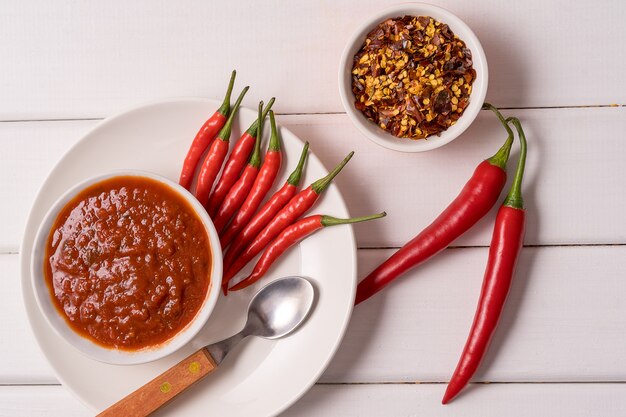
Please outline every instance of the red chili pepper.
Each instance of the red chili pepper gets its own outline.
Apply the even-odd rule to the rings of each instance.
[[[222,104],[218,109],[202,126],[196,135],[190,146],[183,164],[179,181],[180,185],[189,190],[191,186],[196,169],[202,155],[207,148],[224,125],[229,114],[230,108],[230,99],[236,75],[236,71],[232,71],[230,81]]]
[[[228,152],[229,146],[229,140],[232,128],[232,123],[243,98],[250,87],[245,87],[240,94],[224,126],[219,133],[216,140],[212,142],[208,152],[201,166],[194,194],[201,204],[206,205],[216,177],[222,167],[225,158]]]
[[[498,322],[509,291],[517,260],[523,244],[525,224],[525,213],[522,196],[521,189],[526,157],[526,139],[519,120],[515,118],[509,118],[512,124],[516,127],[520,141],[521,149],[516,173],[509,193],[499,210],[496,219],[490,247],[486,270],[476,312],[469,336],[458,364],[451,379],[441,403],[446,404],[451,400],[464,388],[476,371],[487,349]]]
[[[212,218],[216,214],[226,195],[240,176],[242,170],[245,166],[254,147],[256,135],[259,127],[259,120],[257,119],[241,137],[235,144],[230,154],[215,188],[210,196],[207,211]],[[263,111],[262,119],[264,120],[276,99],[272,97]]]
[[[307,141],[301,153],[297,166],[281,189],[276,192],[263,206],[243,229],[240,233],[229,227],[221,239],[221,244],[223,249],[232,242],[232,244],[226,253],[224,259],[224,264],[225,268],[232,263],[235,257],[239,255],[250,241],[259,233],[292,198],[296,193],[303,169],[308,153],[309,144]]]
[[[484,107],[494,111],[508,132],[508,136],[505,143],[495,155],[479,164],[472,176],[460,193],[444,211],[428,226],[419,234],[397,251],[358,284],[355,304],[361,303],[379,291],[392,281],[414,267],[427,260],[445,248],[458,237],[468,230],[494,206],[506,182],[506,173],[505,169],[513,139],[512,132],[504,119],[494,107],[486,103]]]
[[[269,244],[281,231],[294,222],[311,207],[317,200],[319,196],[330,184],[332,180],[350,160],[355,152],[350,152],[347,157],[326,176],[318,180],[292,198],[280,211],[251,242],[228,269],[223,278],[223,287],[227,287],[228,281]]]
[[[313,215],[302,219],[292,224],[283,230],[270,244],[265,250],[250,275],[232,287],[230,291],[237,291],[245,288],[259,280],[269,269],[272,264],[289,248],[302,240],[316,231],[325,227],[343,224],[356,223],[380,218],[386,216],[385,211],[375,215],[346,219],[341,219],[329,216],[321,215]]]
[[[241,206],[227,229],[222,229],[220,236],[224,235],[231,230],[238,232],[247,224],[257,210],[267,193],[274,183],[282,162],[282,153],[280,147],[280,142],[274,117],[274,113],[270,111],[271,136],[266,155],[262,165],[251,189],[245,200]]]
[[[259,172],[259,168],[261,163],[260,150],[260,146],[263,129],[263,120],[262,116],[263,102],[261,101],[258,108],[259,129],[257,131],[254,150],[240,178],[237,180],[228,193],[213,219],[213,222],[217,232],[220,233],[234,214],[240,207],[251,190]]]

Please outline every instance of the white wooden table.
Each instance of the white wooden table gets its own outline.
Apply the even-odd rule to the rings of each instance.
[[[488,100],[522,119],[531,145],[525,187],[529,227],[518,271],[500,327],[476,381],[491,384],[474,386],[449,407],[439,403],[466,337],[481,284],[493,218],[493,212],[453,247],[356,309],[342,347],[317,385],[285,414],[289,416],[446,416],[616,416],[626,411],[626,163],[626,84],[623,72],[626,61],[626,3],[621,1],[544,1],[511,2],[443,0],[435,2],[457,13],[473,28],[484,45],[490,68]],[[240,79],[252,85],[247,104],[275,94],[280,122],[308,141],[327,166],[353,148],[357,152],[350,168],[336,180],[353,212],[363,213],[387,209],[388,218],[356,227],[361,277],[429,222],[456,194],[479,160],[493,153],[502,141],[502,131],[491,114],[483,112],[462,138],[443,148],[423,154],[402,154],[382,149],[365,140],[348,121],[340,104],[336,79],[338,59],[349,34],[364,18],[391,2],[378,0],[223,2],[109,1],[105,2],[4,0],[0,5],[0,351],[0,416],[85,416],[91,413],[59,385],[35,343],[22,307],[17,255],[25,218],[36,191],[57,159],[98,120],[143,101],[180,96],[220,97],[230,68],[237,68]]]

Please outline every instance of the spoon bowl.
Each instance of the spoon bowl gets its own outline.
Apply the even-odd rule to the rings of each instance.
[[[249,304],[246,324],[240,332],[228,338],[205,347],[212,357],[216,364],[220,363],[232,348],[247,336],[256,336],[268,339],[275,339],[285,336],[297,328],[305,319],[313,304],[314,298],[314,289],[311,283],[303,277],[295,276],[289,276],[272,282],[263,287],[253,298]]]
[[[284,336],[296,328],[306,317],[314,301],[314,292],[312,284],[307,280],[297,276],[291,276],[272,282],[261,289],[250,302],[248,309],[248,320],[244,329],[248,335],[258,336],[269,339],[276,339]]]

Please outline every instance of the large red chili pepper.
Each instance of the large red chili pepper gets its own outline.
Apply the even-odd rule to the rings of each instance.
[[[240,178],[234,184],[228,193],[213,219],[212,219],[217,232],[220,233],[233,215],[240,207],[251,190],[259,172],[259,168],[261,164],[260,147],[263,129],[263,120],[262,116],[263,102],[261,101],[258,108],[259,129],[257,131],[254,150]]]
[[[212,142],[208,152],[201,166],[196,185],[195,193],[194,194],[201,204],[205,206],[208,202],[210,193],[216,178],[221,168],[229,148],[229,140],[232,128],[232,123],[242,100],[249,88],[246,86],[240,94],[224,126],[219,133],[216,140]]]
[[[342,219],[324,215],[313,215],[302,219],[285,228],[270,244],[265,250],[249,276],[230,288],[231,291],[237,291],[245,288],[259,280],[269,269],[272,264],[289,248],[313,233],[325,227],[343,224],[356,223],[380,218],[386,216],[385,212],[374,215],[354,218]]]
[[[213,191],[210,196],[207,206],[207,211],[212,218],[216,214],[226,195],[240,176],[242,170],[245,166],[254,147],[256,135],[259,127],[259,121],[257,118],[248,129],[235,144],[227,160],[221,175]],[[264,120],[275,101],[275,98],[271,98],[263,111],[262,119]]]
[[[523,244],[525,224],[525,213],[522,196],[521,189],[526,157],[526,139],[519,120],[515,118],[509,118],[511,122],[517,129],[521,147],[517,170],[509,193],[499,210],[496,219],[490,247],[488,259],[481,292],[476,312],[469,336],[458,364],[451,379],[441,403],[446,404],[456,396],[466,385],[474,374],[485,354],[500,317],[509,291],[517,260]]]
[[[513,139],[511,129],[495,107],[485,103],[485,107],[495,111],[508,133],[506,142],[495,155],[479,164],[472,176],[460,193],[444,211],[428,226],[420,233],[401,248],[360,282],[357,287],[355,304],[361,303],[379,291],[392,281],[412,268],[427,260],[448,246],[458,237],[468,230],[494,206],[506,182],[506,173],[505,169]]]
[[[258,208],[273,184],[280,168],[282,159],[282,153],[280,147],[280,139],[277,130],[274,114],[271,110],[270,113],[271,135],[270,140],[265,158],[251,189],[229,226],[227,231],[225,228],[220,231],[220,236],[224,235],[228,230],[234,230],[237,232],[248,223]]]
[[[307,141],[301,153],[298,164],[285,183],[261,208],[247,224],[239,234],[233,227],[232,223],[224,234],[221,239],[221,244],[223,249],[232,242],[232,244],[226,252],[224,259],[224,265],[230,265],[236,256],[240,254],[246,246],[275,216],[291,199],[296,193],[300,181],[304,166],[308,153],[309,144]]]
[[[196,169],[201,157],[225,123],[230,111],[230,103],[231,95],[237,71],[233,71],[231,75],[230,81],[222,104],[209,119],[205,122],[197,133],[191,144],[184,161],[179,180],[180,185],[189,190],[191,186]]]
[[[251,242],[234,261],[229,267],[223,278],[223,287],[227,288],[228,281],[269,244],[281,231],[294,222],[311,207],[317,200],[319,196],[330,184],[332,180],[350,160],[355,152],[350,152],[347,157],[326,176],[318,180],[292,198],[288,203],[265,227]]]

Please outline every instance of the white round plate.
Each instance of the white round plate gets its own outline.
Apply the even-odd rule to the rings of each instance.
[[[272,341],[250,337],[235,348],[215,372],[182,394],[163,409],[161,415],[192,416],[274,416],[292,404],[312,386],[327,366],[338,347],[346,329],[352,310],[356,284],[356,248],[352,228],[346,225],[328,228],[307,239],[286,254],[269,273],[268,277],[245,290],[220,297],[213,313],[206,326],[189,344],[170,356],[147,364],[127,366],[108,365],[89,359],[58,336],[50,327],[37,307],[30,281],[30,254],[35,233],[46,211],[63,192],[87,177],[118,169],[138,169],[156,173],[176,181],[187,149],[198,128],[219,105],[217,101],[198,99],[181,99],[155,103],[130,110],[101,122],[66,153],[51,172],[39,191],[28,218],[20,253],[21,277],[24,301],[33,332],[42,350],[62,384],[94,411],[101,411],[204,345],[223,339],[240,330],[244,323],[247,304],[256,291],[271,280],[288,275],[301,275],[310,279],[316,288],[316,301],[310,317],[295,333],[283,339]],[[280,128],[284,154],[283,164],[274,189],[282,185],[297,163],[303,142],[286,129]],[[341,217],[349,215],[338,189],[333,184],[311,211]],[[328,172],[314,154],[316,143],[312,143],[309,158],[301,185],[306,186]],[[243,107],[236,119],[231,138],[235,141],[255,119],[257,112]],[[266,123],[264,146],[269,136],[269,127]],[[340,161],[325,161],[330,166]]]

